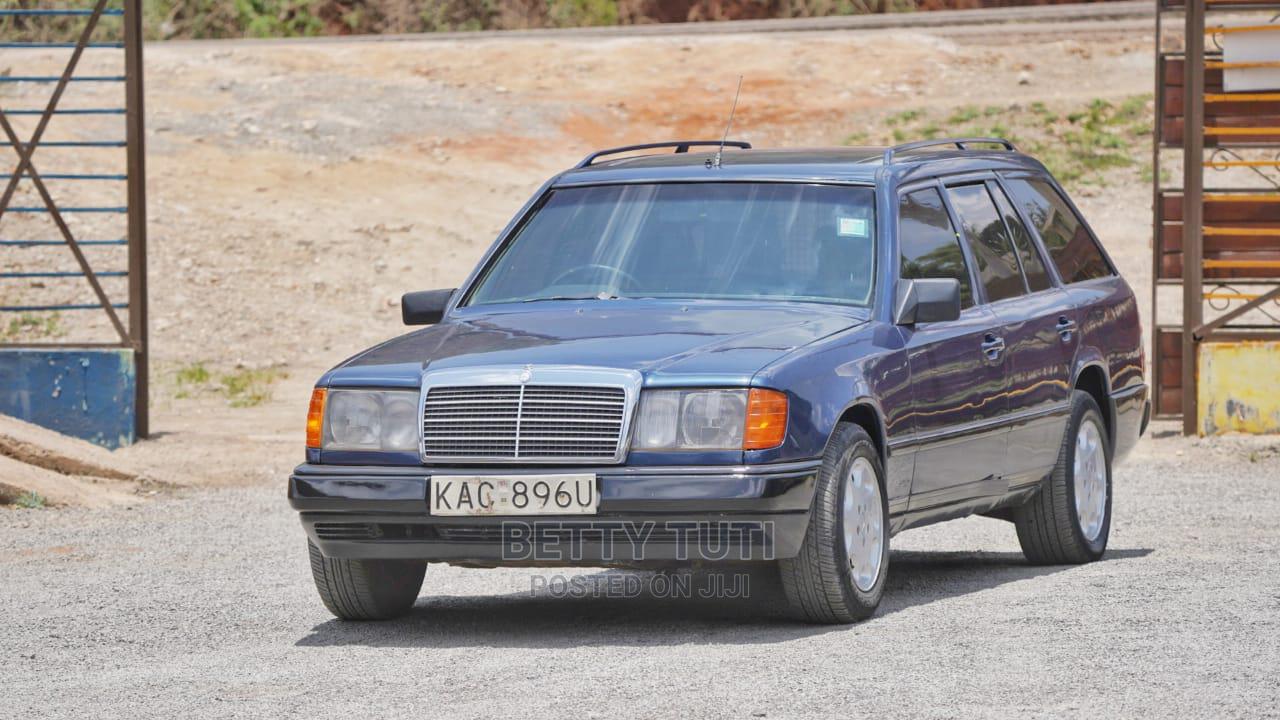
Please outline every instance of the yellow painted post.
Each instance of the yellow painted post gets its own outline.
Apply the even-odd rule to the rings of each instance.
[[[1200,436],[1237,432],[1259,434],[1280,433],[1280,341],[1216,341],[1200,343],[1197,368],[1197,427]]]

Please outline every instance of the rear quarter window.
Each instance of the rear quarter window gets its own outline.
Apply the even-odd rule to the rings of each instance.
[[[1038,250],[1035,246],[1028,231],[1003,190],[999,187],[989,186],[1000,212],[1012,233],[1015,246],[1019,254],[1023,271],[1030,291],[1035,292],[1050,288],[1052,284],[1045,266]]]
[[[1115,274],[1083,223],[1053,186],[1042,180],[1015,178],[1007,181],[1015,200],[1022,206],[1028,218],[1037,231],[1064,283],[1073,283]]]

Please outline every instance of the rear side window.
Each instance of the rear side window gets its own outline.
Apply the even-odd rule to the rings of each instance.
[[[977,184],[948,188],[948,193],[974,257],[987,301],[994,302],[1023,295],[1026,291],[1019,266],[1008,233],[984,184]]]
[[[1051,282],[1042,259],[1032,240],[1028,231],[1002,189],[997,186],[989,186],[998,208],[1013,236],[1014,245],[1018,253],[1026,280],[1031,293],[1051,288]]]
[[[1012,193],[1025,210],[1028,217],[1037,230],[1065,284],[1113,275],[1111,269],[1081,220],[1071,209],[1053,187],[1042,180],[1013,179],[1008,182]]]
[[[935,188],[928,188],[905,194],[900,198],[899,219],[899,243],[901,258],[901,278],[906,279],[929,278],[956,278],[960,284],[962,308],[973,305],[973,297],[967,268],[958,238],[943,204],[941,196]]]

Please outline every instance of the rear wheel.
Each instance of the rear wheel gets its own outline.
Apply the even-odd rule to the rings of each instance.
[[[838,426],[826,450],[820,471],[808,528],[798,556],[779,562],[782,583],[791,609],[804,620],[817,623],[848,623],[867,618],[873,614],[883,594],[889,558],[888,517],[880,458],[868,434],[859,426],[845,423]]]
[[[411,609],[421,589],[427,563],[422,561],[400,560],[361,560],[324,557],[314,543],[308,541],[311,568],[316,587],[322,601],[328,610],[337,617],[346,620],[385,620],[401,616]]]
[[[1022,549],[1027,559],[1034,564],[1077,564],[1097,560],[1105,552],[1110,529],[1112,494],[1111,451],[1101,411],[1091,395],[1078,389],[1072,393],[1070,417],[1061,445],[1056,466],[1040,492],[1026,503],[1013,510],[1013,517]]]

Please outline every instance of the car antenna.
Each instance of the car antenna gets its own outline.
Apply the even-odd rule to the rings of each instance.
[[[743,76],[739,75],[737,87],[731,109],[721,143],[713,160],[708,167],[720,168],[723,151],[727,137],[731,128],[742,85]]]

